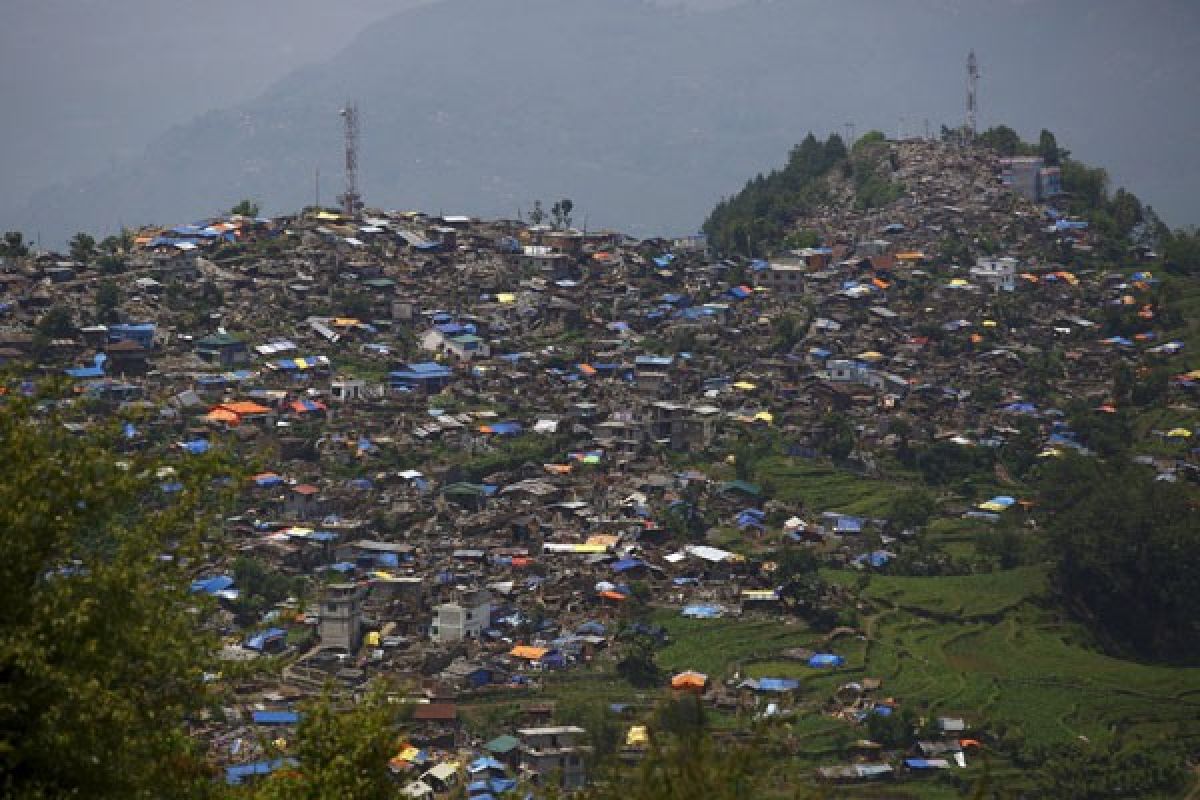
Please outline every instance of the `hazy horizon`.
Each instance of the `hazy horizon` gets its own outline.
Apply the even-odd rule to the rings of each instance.
[[[364,193],[368,202],[454,203],[472,213],[498,213],[501,203],[527,204],[538,191],[596,198],[582,207],[601,223],[648,229],[699,227],[703,211],[754,174],[784,160],[788,138],[839,131],[852,118],[860,133],[870,128],[914,134],[962,121],[962,60],[973,46],[982,63],[980,127],[1006,123],[1032,139],[1045,126],[1081,159],[1103,167],[1174,225],[1200,223],[1200,201],[1190,189],[1200,178],[1196,111],[1185,101],[1165,108],[1171,97],[1184,97],[1199,78],[1200,8],[1174,0],[1145,3],[1013,0],[996,3],[913,0],[899,7],[868,0],[842,4],[661,0],[678,11],[641,14],[661,37],[670,36],[672,12],[684,29],[695,11],[716,10],[733,46],[750,52],[763,32],[737,30],[737,22],[773,16],[812,22],[795,26],[796,63],[778,65],[800,76],[795,99],[811,108],[780,111],[778,93],[746,91],[745,107],[718,107],[692,121],[694,158],[663,165],[660,142],[630,140],[614,150],[634,173],[643,154],[660,180],[679,184],[671,209],[661,215],[620,202],[619,177],[602,168],[592,179],[612,186],[574,185],[542,189],[548,182],[526,166],[524,183],[506,174],[502,190],[470,197],[472,182],[444,165],[444,188],[435,169],[414,186],[379,145],[396,137],[395,114],[382,95],[364,98]],[[393,31],[397,42],[419,18],[402,16],[405,10],[424,4],[471,9],[458,0],[348,0],[334,8],[309,0],[265,0],[252,6],[220,0],[197,7],[178,1],[15,0],[0,36],[0,95],[9,109],[0,161],[6,179],[0,190],[0,227],[43,230],[51,244],[73,230],[189,220],[218,212],[211,197],[181,169],[173,193],[160,187],[166,167],[154,154],[173,138],[220,153],[234,142],[229,127],[203,127],[260,105],[296,103],[298,74],[320,87],[350,91],[366,75],[354,57],[368,48],[373,30]],[[240,164],[228,200],[247,185],[267,211],[293,211],[314,167],[321,167],[331,199],[341,178],[336,122],[331,116],[288,121],[321,128],[295,157],[313,164],[289,182],[244,179],[248,166]],[[652,112],[659,82],[666,97],[688,79],[664,63],[632,85]],[[450,83],[438,101],[463,124],[479,125],[463,106],[477,105],[470,85]],[[548,24],[566,25],[576,12],[595,20],[605,14],[581,1],[562,0]],[[922,59],[905,53],[903,37],[926,27],[938,28]],[[729,134],[760,115],[771,134],[734,142]],[[731,148],[740,162],[725,169],[704,165]],[[515,93],[532,113],[545,113],[535,92]],[[394,63],[412,71],[428,61],[397,52]],[[545,168],[564,176],[592,174],[555,163]],[[407,141],[410,149],[436,151],[437,140]],[[539,7],[535,0],[513,0],[514,14]],[[687,48],[675,46],[674,61],[689,69]],[[491,179],[484,163],[474,167],[479,185]],[[582,122],[562,119],[562,130],[575,135]],[[182,219],[140,219],[150,209]],[[787,86],[778,76],[762,74],[764,85]],[[137,202],[139,179],[153,201]],[[586,141],[570,155],[587,162]],[[486,43],[465,56],[486,58]],[[636,31],[620,31],[621,41],[634,42]],[[264,177],[283,167],[263,162]],[[817,76],[819,87],[802,84],[807,75]],[[843,37],[836,48],[818,38]],[[111,199],[102,191],[109,179],[115,188]],[[414,81],[438,84],[437,74]]]

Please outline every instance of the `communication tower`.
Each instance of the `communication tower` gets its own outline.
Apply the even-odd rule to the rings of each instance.
[[[354,216],[363,206],[357,182],[359,126],[357,104],[351,101],[339,112],[344,122],[345,166],[345,192],[338,198],[346,215]]]
[[[979,75],[978,65],[975,53],[971,49],[967,62],[967,98],[965,134],[968,140],[973,140],[977,132],[977,86]]]

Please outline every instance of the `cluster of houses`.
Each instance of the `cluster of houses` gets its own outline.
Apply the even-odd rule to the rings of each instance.
[[[367,212],[353,219],[327,210],[274,219],[227,217],[138,234],[122,254],[122,272],[50,254],[5,259],[0,276],[0,359],[28,372],[27,378],[64,377],[87,401],[88,424],[121,415],[130,447],[161,448],[165,458],[184,459],[222,448],[255,465],[209,562],[197,565],[193,593],[213,599],[225,660],[283,656],[280,675],[235,686],[227,713],[195,724],[233,784],[287,765],[285,744],[300,719],[299,702],[332,682],[351,697],[377,676],[401,677],[414,708],[410,740],[390,763],[407,796],[429,798],[465,786],[470,797],[499,796],[524,781],[552,781],[570,790],[587,783],[588,731],[558,719],[536,690],[554,675],[615,658],[634,605],[669,607],[693,617],[782,613],[784,606],[763,542],[816,547],[831,561],[861,569],[885,569],[902,531],[888,521],[784,502],[739,470],[733,454],[744,441],[770,439],[791,459],[822,459],[833,416],[849,425],[854,443],[847,459],[862,471],[907,441],[996,448],[1032,424],[1043,457],[1088,447],[1028,386],[1030,366],[1057,352],[1052,383],[1103,412],[1113,404],[1113,365],[1176,364],[1183,344],[1158,338],[1153,274],[1083,270],[1045,253],[1087,254],[1096,242],[1086,225],[1012,194],[994,157],[931,142],[893,144],[905,196],[882,211],[829,210],[801,223],[819,233],[822,246],[754,262],[715,259],[699,238],[635,240],[620,234],[408,212]],[[494,737],[472,730],[460,708],[497,696],[523,698],[522,719]],[[1151,460],[1166,479],[1195,466],[1188,428],[1163,433],[1164,452]],[[904,763],[910,772],[949,767],[970,747],[939,742]],[[674,675],[663,690],[700,691],[719,703],[729,676]],[[869,757],[822,772],[830,780],[885,778],[894,767]],[[987,236],[996,246],[959,264],[938,255],[944,240]],[[963,511],[986,519],[1009,513],[1017,498],[981,496]],[[765,680],[735,688],[770,704],[798,687]],[[120,292],[114,318],[100,319],[96,296],[107,282]],[[289,591],[271,597],[247,562],[288,580]],[[1179,370],[1169,391],[1193,393],[1200,373]],[[66,311],[69,331],[38,327],[52,310]],[[947,741],[969,741],[957,720],[946,720]],[[627,745],[644,747],[646,730],[634,720]],[[1115,334],[1104,326],[1119,316],[1131,326]],[[855,711],[883,712],[856,695]]]

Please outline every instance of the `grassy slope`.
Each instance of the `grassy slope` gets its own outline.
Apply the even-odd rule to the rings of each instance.
[[[909,487],[897,482],[868,479],[823,463],[777,457],[772,457],[755,464],[755,479],[773,488],[773,498],[791,504],[799,504],[816,511],[834,511],[872,516],[886,515],[894,498]]]

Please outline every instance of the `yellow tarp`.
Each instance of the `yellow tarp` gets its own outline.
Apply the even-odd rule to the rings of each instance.
[[[756,384],[745,381],[739,381],[732,384],[735,388],[748,391],[756,389],[757,388]]]
[[[497,302],[504,304],[511,304],[515,302],[516,296],[512,293],[498,293],[496,296]]]
[[[642,725],[637,725],[630,728],[627,734],[625,743],[627,747],[643,747],[648,745],[649,741],[648,730],[646,726]]]

